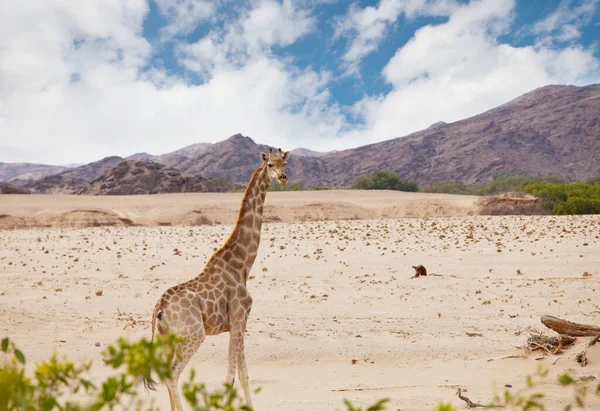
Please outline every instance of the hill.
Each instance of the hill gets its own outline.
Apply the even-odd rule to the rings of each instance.
[[[5,183],[17,184],[24,183],[28,181],[40,179],[48,175],[51,175],[59,173],[67,169],[67,167],[38,164],[26,163],[0,163],[0,182]]]
[[[393,171],[405,179],[416,180],[423,185],[446,180],[459,180],[468,184],[487,183],[498,173],[517,173],[536,176],[555,176],[570,180],[581,180],[600,174],[600,85],[582,86],[549,86],[540,88],[484,113],[453,123],[438,122],[426,129],[406,136],[348,150],[321,153],[302,148],[292,150],[288,168],[290,182],[303,182],[307,185],[347,186],[359,175],[376,171]],[[178,170],[185,175],[201,175],[205,178],[228,178],[239,184],[245,184],[259,163],[259,152],[268,150],[268,146],[255,143],[251,138],[238,134],[215,144],[198,143],[157,157],[143,152],[127,158],[134,160],[149,160]],[[75,193],[121,161],[121,157],[109,157],[100,161],[64,171],[52,176],[47,176],[22,187],[35,193]],[[24,164],[14,170],[4,171],[5,176],[24,175]],[[41,165],[29,165],[32,171]]]
[[[404,178],[418,180],[422,185],[451,179],[460,180],[468,184],[489,182],[496,173],[511,172],[531,175],[564,177],[569,180],[585,179],[600,173],[600,84],[585,87],[565,86],[548,86],[535,90],[496,108],[476,116],[450,124],[438,123],[425,130],[404,137],[330,154],[321,158],[326,164],[326,174],[319,173],[317,180],[320,184],[336,186],[348,184],[358,175],[379,170],[395,171]]]
[[[198,175],[192,176],[183,175],[180,171],[149,160],[124,160],[95,180],[78,190],[75,194],[100,195],[132,195],[149,194],[195,192],[207,191],[203,182],[204,178]]]
[[[86,189],[87,185],[94,180],[123,160],[120,156],[111,156],[98,161],[64,171],[57,174],[47,176],[40,179],[21,185],[22,188],[32,193],[49,194],[74,194]]]

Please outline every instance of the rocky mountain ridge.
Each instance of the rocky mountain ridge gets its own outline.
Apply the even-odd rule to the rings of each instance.
[[[347,186],[358,175],[383,170],[397,172],[402,178],[420,181],[421,185],[452,179],[470,184],[490,181],[495,174],[506,172],[545,176],[556,176],[571,180],[579,180],[600,174],[600,84],[581,87],[571,86],[548,86],[537,89],[507,103],[478,115],[452,123],[437,122],[427,129],[406,136],[347,150],[325,153],[302,149],[293,150],[288,167],[290,182],[303,182],[307,185]],[[139,153],[128,158],[148,160],[173,168],[184,176],[203,176],[200,178],[229,178],[238,183],[245,184],[252,173],[260,163],[259,152],[268,150],[268,146],[255,143],[251,138],[238,134],[215,144],[197,144],[160,156]],[[72,188],[99,178],[124,160],[119,157],[110,157],[101,161],[61,172],[21,186],[33,192],[82,192]],[[186,185],[181,178],[173,176],[175,181]],[[191,186],[198,188],[198,181]]]

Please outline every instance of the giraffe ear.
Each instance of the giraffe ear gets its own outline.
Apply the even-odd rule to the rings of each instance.
[[[268,161],[268,157],[263,151],[262,153],[261,151],[260,156],[262,160],[262,161],[266,163]]]
[[[287,161],[288,160],[290,156],[290,152],[289,151],[285,151],[287,152],[284,152],[282,156],[281,156],[284,161]]]

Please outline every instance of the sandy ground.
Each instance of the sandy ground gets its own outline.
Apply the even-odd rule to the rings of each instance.
[[[98,225],[127,226],[135,225],[152,226],[223,224],[235,224],[243,193],[199,193],[195,194],[173,194],[142,196],[100,196],[34,195],[0,195],[0,228],[49,227],[82,227]],[[327,191],[292,192],[271,192],[267,197],[264,213],[265,221],[282,221],[339,220],[433,216],[461,216],[474,214],[476,209],[475,202],[479,197],[421,193],[407,193],[395,191],[372,191],[333,190]]]
[[[383,397],[392,398],[388,410],[431,410],[439,400],[465,407],[455,394],[458,385],[468,390],[466,395],[474,401],[487,402],[508,383],[515,393],[541,362],[550,369],[550,382],[563,371],[600,378],[600,345],[588,350],[589,365],[582,369],[573,359],[588,340],[580,337],[574,347],[555,357],[523,351],[529,326],[541,330],[540,315],[549,314],[584,323],[600,325],[600,217],[499,217],[467,216],[474,200],[468,197],[412,197],[403,204],[389,192],[373,193],[334,192],[309,194],[335,196],[335,201],[379,213],[386,207],[413,207],[419,218],[336,220],[332,210],[327,221],[270,222],[264,226],[261,247],[248,286],[255,301],[245,341],[252,388],[263,387],[254,398],[256,410],[341,410],[343,398],[363,406]],[[215,247],[219,247],[230,233],[232,225],[216,225],[157,227],[36,228],[0,231],[0,335],[10,335],[33,361],[41,360],[55,351],[92,362],[97,377],[107,372],[101,361],[102,348],[120,336],[149,337],[151,310],[164,289],[199,274]],[[193,196],[162,196],[144,206],[143,198],[81,198],[78,205],[56,197],[25,196],[33,202],[18,202],[18,196],[0,196],[0,214],[56,213],[82,208],[112,209],[131,218],[136,209],[156,210],[162,219],[175,221],[200,198]],[[228,335],[210,336],[191,361],[199,380],[217,388],[225,378]],[[317,204],[315,211],[327,208],[312,198],[303,203],[302,193],[269,193],[270,206]],[[551,409],[562,408],[572,397],[572,391],[552,384],[542,387]],[[439,217],[428,208],[432,202],[454,205],[463,217]],[[240,198],[203,199],[202,208],[231,208]],[[410,279],[417,263],[442,276]],[[166,388],[151,394],[163,409],[169,409]],[[127,320],[118,311],[134,316],[137,326],[123,330]],[[590,408],[600,409],[600,399],[590,394]]]

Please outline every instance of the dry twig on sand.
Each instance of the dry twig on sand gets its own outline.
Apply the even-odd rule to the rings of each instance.
[[[472,402],[469,398],[462,395],[463,390],[459,387],[456,393],[460,399],[466,402],[467,408],[476,408],[478,407],[489,408],[489,406],[484,404],[476,403]]]
[[[549,354],[555,355],[561,353],[563,347],[571,345],[575,342],[575,338],[563,335],[555,336],[545,336],[542,332],[528,328],[529,336],[524,347],[530,351],[543,351]]]
[[[587,360],[586,353],[588,349],[589,348],[597,342],[600,338],[600,334],[592,338],[588,343],[582,352],[578,354],[577,355],[575,359],[583,368],[587,363]]]
[[[124,326],[123,330],[128,329],[126,328],[131,327],[133,328],[137,323],[135,319],[129,314],[120,311],[118,307],[117,306],[118,320],[121,321],[127,321],[127,324]]]

